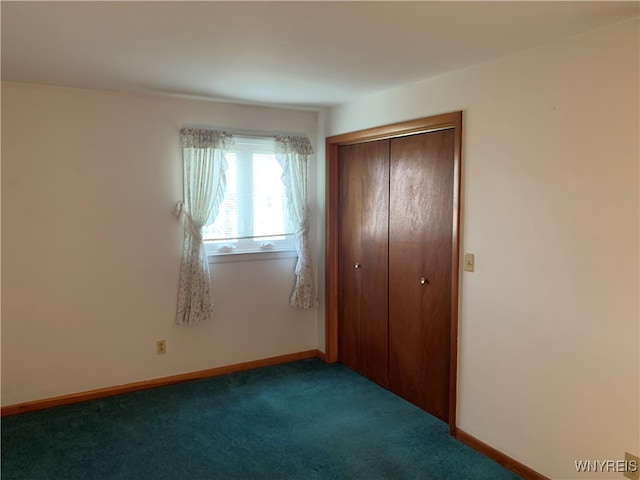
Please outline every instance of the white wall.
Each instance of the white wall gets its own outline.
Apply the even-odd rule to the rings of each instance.
[[[294,258],[212,265],[214,320],[197,326],[174,325],[182,232],[171,211],[182,195],[182,172],[178,129],[190,125],[304,133],[317,143],[317,112],[156,97],[123,95],[104,92],[4,83],[2,87],[2,405],[11,404],[204,369],[317,348],[318,309],[300,311],[287,305],[294,282]],[[309,187],[313,222],[318,218],[315,176]],[[167,355],[155,355],[155,341],[167,339]],[[314,252],[318,251],[318,226],[313,223]]]
[[[336,107],[328,113],[328,135],[463,109],[463,217],[462,250],[476,253],[476,272],[463,274],[461,288],[458,427],[536,470],[555,479],[584,478],[621,478],[621,474],[576,474],[575,459],[623,459],[625,451],[640,453],[639,262],[639,33],[637,20],[571,38],[568,40]]]

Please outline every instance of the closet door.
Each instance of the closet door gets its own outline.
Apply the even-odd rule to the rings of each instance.
[[[388,218],[389,196],[389,139],[340,147],[339,184],[339,289],[338,293],[339,325],[339,359],[343,364],[384,387],[388,387]]]
[[[452,235],[454,167],[454,129],[391,139],[390,149],[389,256],[389,364],[390,390],[443,420],[448,422],[449,400]]]

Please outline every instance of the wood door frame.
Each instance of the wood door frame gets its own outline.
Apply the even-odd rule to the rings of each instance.
[[[449,384],[449,432],[453,435],[456,430],[457,378],[458,312],[460,253],[459,247],[462,129],[462,111],[458,111],[332,136],[326,138],[326,235],[325,278],[325,352],[327,362],[333,363],[338,361],[338,300],[339,285],[338,264],[339,214],[339,146],[449,129],[454,129],[454,171],[452,232],[451,303],[450,369]]]

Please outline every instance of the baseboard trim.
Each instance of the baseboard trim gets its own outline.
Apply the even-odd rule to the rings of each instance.
[[[456,439],[503,466],[526,480],[552,480],[547,477],[535,471],[529,467],[519,462],[500,451],[490,446],[467,433],[461,430],[456,428],[452,435]]]
[[[290,362],[315,357],[323,359],[325,355],[318,350],[310,350],[288,354],[252,361],[245,362],[193,372],[115,386],[39,400],[0,407],[0,416],[7,416],[39,410],[123,394],[137,391],[180,383],[187,381],[206,378]]]

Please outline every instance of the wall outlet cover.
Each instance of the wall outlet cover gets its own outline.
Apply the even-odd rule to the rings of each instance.
[[[166,354],[166,341],[164,340],[160,340],[156,342],[156,353],[159,354]]]

